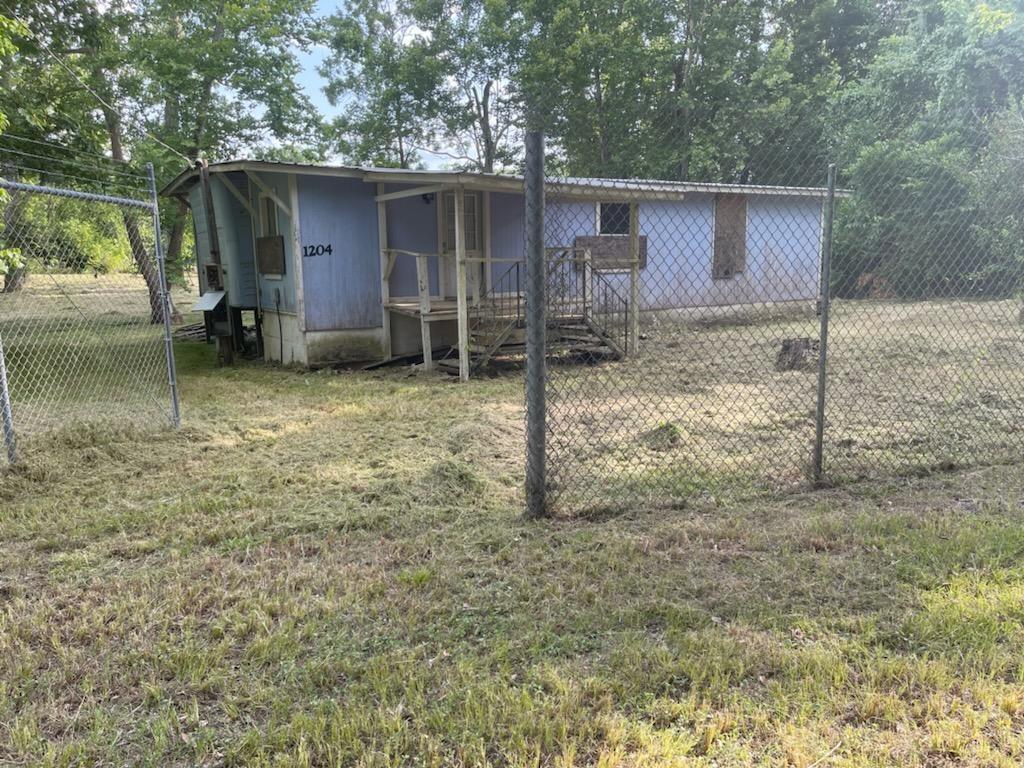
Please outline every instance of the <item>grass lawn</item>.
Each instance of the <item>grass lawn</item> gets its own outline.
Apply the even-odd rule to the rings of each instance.
[[[513,375],[459,385],[440,376],[409,377],[402,371],[309,374],[254,364],[219,370],[204,344],[178,347],[186,424],[179,433],[75,426],[25,443],[25,465],[0,475],[0,765],[712,766],[1020,765],[1024,757],[1024,477],[1017,466],[974,470],[777,497],[696,496],[677,508],[527,522],[520,519],[522,384]]]
[[[820,322],[812,307],[750,305],[712,322],[674,321],[663,312],[644,315],[638,355],[596,366],[562,365],[549,368],[550,476],[558,502],[569,508],[635,506],[638,499],[663,505],[672,498],[745,481],[751,488],[796,489],[808,486],[815,426],[817,353],[798,370],[777,370],[775,364],[783,339],[818,339]],[[840,482],[959,465],[1006,462],[1024,453],[1024,331],[1018,300],[948,300],[912,301],[835,300],[832,309],[828,363],[825,475]]]

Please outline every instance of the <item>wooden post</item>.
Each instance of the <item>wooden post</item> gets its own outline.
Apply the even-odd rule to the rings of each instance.
[[[305,334],[306,326],[303,271],[302,240],[300,226],[299,201],[297,185],[297,180],[295,174],[289,174],[288,179],[290,202],[290,215],[295,283],[296,305],[296,310],[298,329],[303,335],[302,339],[304,355],[306,354],[306,343]]]
[[[387,227],[387,205],[385,201],[378,201],[377,205],[378,217],[378,234],[380,253],[381,277],[382,327],[382,345],[383,359],[388,360],[392,354],[392,344],[390,324],[390,310],[388,306],[390,300],[389,263]],[[376,192],[378,196],[384,194],[384,184],[379,182],[376,186]]]
[[[433,367],[431,332],[429,315],[430,311],[430,294],[428,262],[426,254],[416,254],[416,261],[417,279],[419,299],[421,334],[421,343],[423,355],[423,367],[425,371],[431,371]]]
[[[592,320],[594,302],[593,283],[593,270],[591,252],[589,248],[583,249],[583,260],[584,298],[583,312],[585,321]]]
[[[493,277],[491,237],[491,225],[490,221],[491,213],[491,194],[489,190],[482,193],[482,200],[483,220],[482,225],[483,238],[482,249],[484,260],[483,264],[484,278],[484,287],[488,293],[493,289]]]
[[[629,319],[629,345],[628,354],[635,355],[638,349],[639,333],[639,303],[640,293],[639,286],[640,248],[639,203],[632,202],[629,210],[630,254],[630,296]]]
[[[454,198],[455,203],[454,207],[456,279],[457,317],[459,363],[460,379],[464,382],[469,380],[469,341],[466,258],[465,247],[464,218],[464,190],[459,186],[455,191]]]

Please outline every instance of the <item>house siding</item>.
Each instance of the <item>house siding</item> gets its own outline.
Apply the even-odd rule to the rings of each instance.
[[[668,309],[695,306],[761,303],[816,299],[820,270],[821,200],[813,198],[747,195],[746,270],[729,279],[717,280],[712,277],[714,226],[714,195],[696,194],[679,201],[641,201],[639,205],[640,231],[647,239],[647,263],[641,275],[640,301],[642,309]],[[595,202],[553,199],[546,204],[545,240],[548,247],[571,246],[577,236],[596,234]],[[603,273],[622,296],[629,295],[629,271]],[[503,228],[522,231],[522,205],[517,210],[521,221],[504,221]]]
[[[256,277],[253,259],[251,218],[239,201],[223,186],[229,181],[213,176],[211,188],[222,267],[225,273],[225,286],[228,292],[228,301],[232,306],[256,308]],[[196,238],[198,267],[202,291],[208,290],[205,281],[205,266],[211,262],[209,230],[204,197],[201,186],[197,184],[189,191],[189,202],[193,212],[194,233]],[[240,188],[245,189],[244,176]]]
[[[295,284],[296,274],[291,223],[291,217],[275,206],[279,234],[283,236],[285,262],[285,273],[279,277],[269,277],[265,275],[258,275],[258,282],[261,307],[267,311],[276,311],[276,300],[275,291],[280,291],[280,309],[282,313],[295,314],[297,306]],[[288,178],[286,174],[258,173],[259,179],[287,204],[289,199]],[[250,184],[250,200],[255,209],[259,211],[259,201],[260,189],[254,184]]]
[[[525,251],[524,234],[524,198],[519,195],[492,192],[490,196],[490,209],[491,257],[497,259],[523,259]],[[505,261],[491,264],[492,280],[496,284],[512,265]]]
[[[438,196],[432,193],[426,202],[420,194],[387,202],[387,229],[388,247],[421,253],[436,254],[438,250],[437,218]],[[398,255],[390,279],[390,296],[395,297],[410,297],[419,295],[415,259],[407,255]],[[427,258],[431,295],[439,295],[438,270],[438,259],[432,256]],[[408,189],[414,185],[385,185],[385,193]]]
[[[332,252],[302,257],[303,300],[305,308],[305,327],[307,331],[352,329],[378,327],[382,325],[380,280],[380,261],[374,186],[355,179],[307,176],[297,179],[301,244],[304,248],[330,245]]]
[[[230,179],[225,179],[217,175],[212,187],[223,259],[229,270],[227,280],[229,301],[232,306],[255,308],[257,304],[257,285],[253,246],[253,235],[251,218],[248,212],[237,199],[223,185],[232,182],[244,195],[247,184],[244,174],[230,174]],[[227,210],[227,216],[222,215]]]

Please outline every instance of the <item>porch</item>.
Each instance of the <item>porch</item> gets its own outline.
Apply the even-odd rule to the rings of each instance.
[[[379,183],[377,194],[385,359],[419,352],[426,372],[438,368],[457,374],[465,382],[496,355],[521,352],[525,341],[525,292],[521,218],[509,224],[508,211],[496,210],[497,220],[505,222],[502,236],[492,236],[492,189],[459,185],[428,185],[388,191]],[[563,248],[548,249],[548,307],[547,330],[550,346],[615,357],[625,356],[630,345],[630,304],[592,264],[589,249]],[[437,248],[407,248],[410,226],[420,224],[419,243],[436,240]],[[418,199],[437,206],[435,227],[418,204],[406,202]],[[410,320],[415,323],[419,336],[417,348],[410,349]],[[510,203],[508,192],[499,196],[504,206]]]

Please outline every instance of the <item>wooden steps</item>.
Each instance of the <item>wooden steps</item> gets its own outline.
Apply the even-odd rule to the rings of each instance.
[[[548,325],[548,349],[562,349],[577,355],[586,355],[595,359],[620,359],[623,355],[607,335],[588,323],[572,318],[568,322]],[[520,322],[505,327],[499,331],[478,328],[472,329],[469,346],[471,371],[479,371],[492,359],[503,355],[520,354],[525,350],[525,330]],[[456,349],[451,356],[435,361],[436,366],[447,373],[458,376],[460,367]]]

